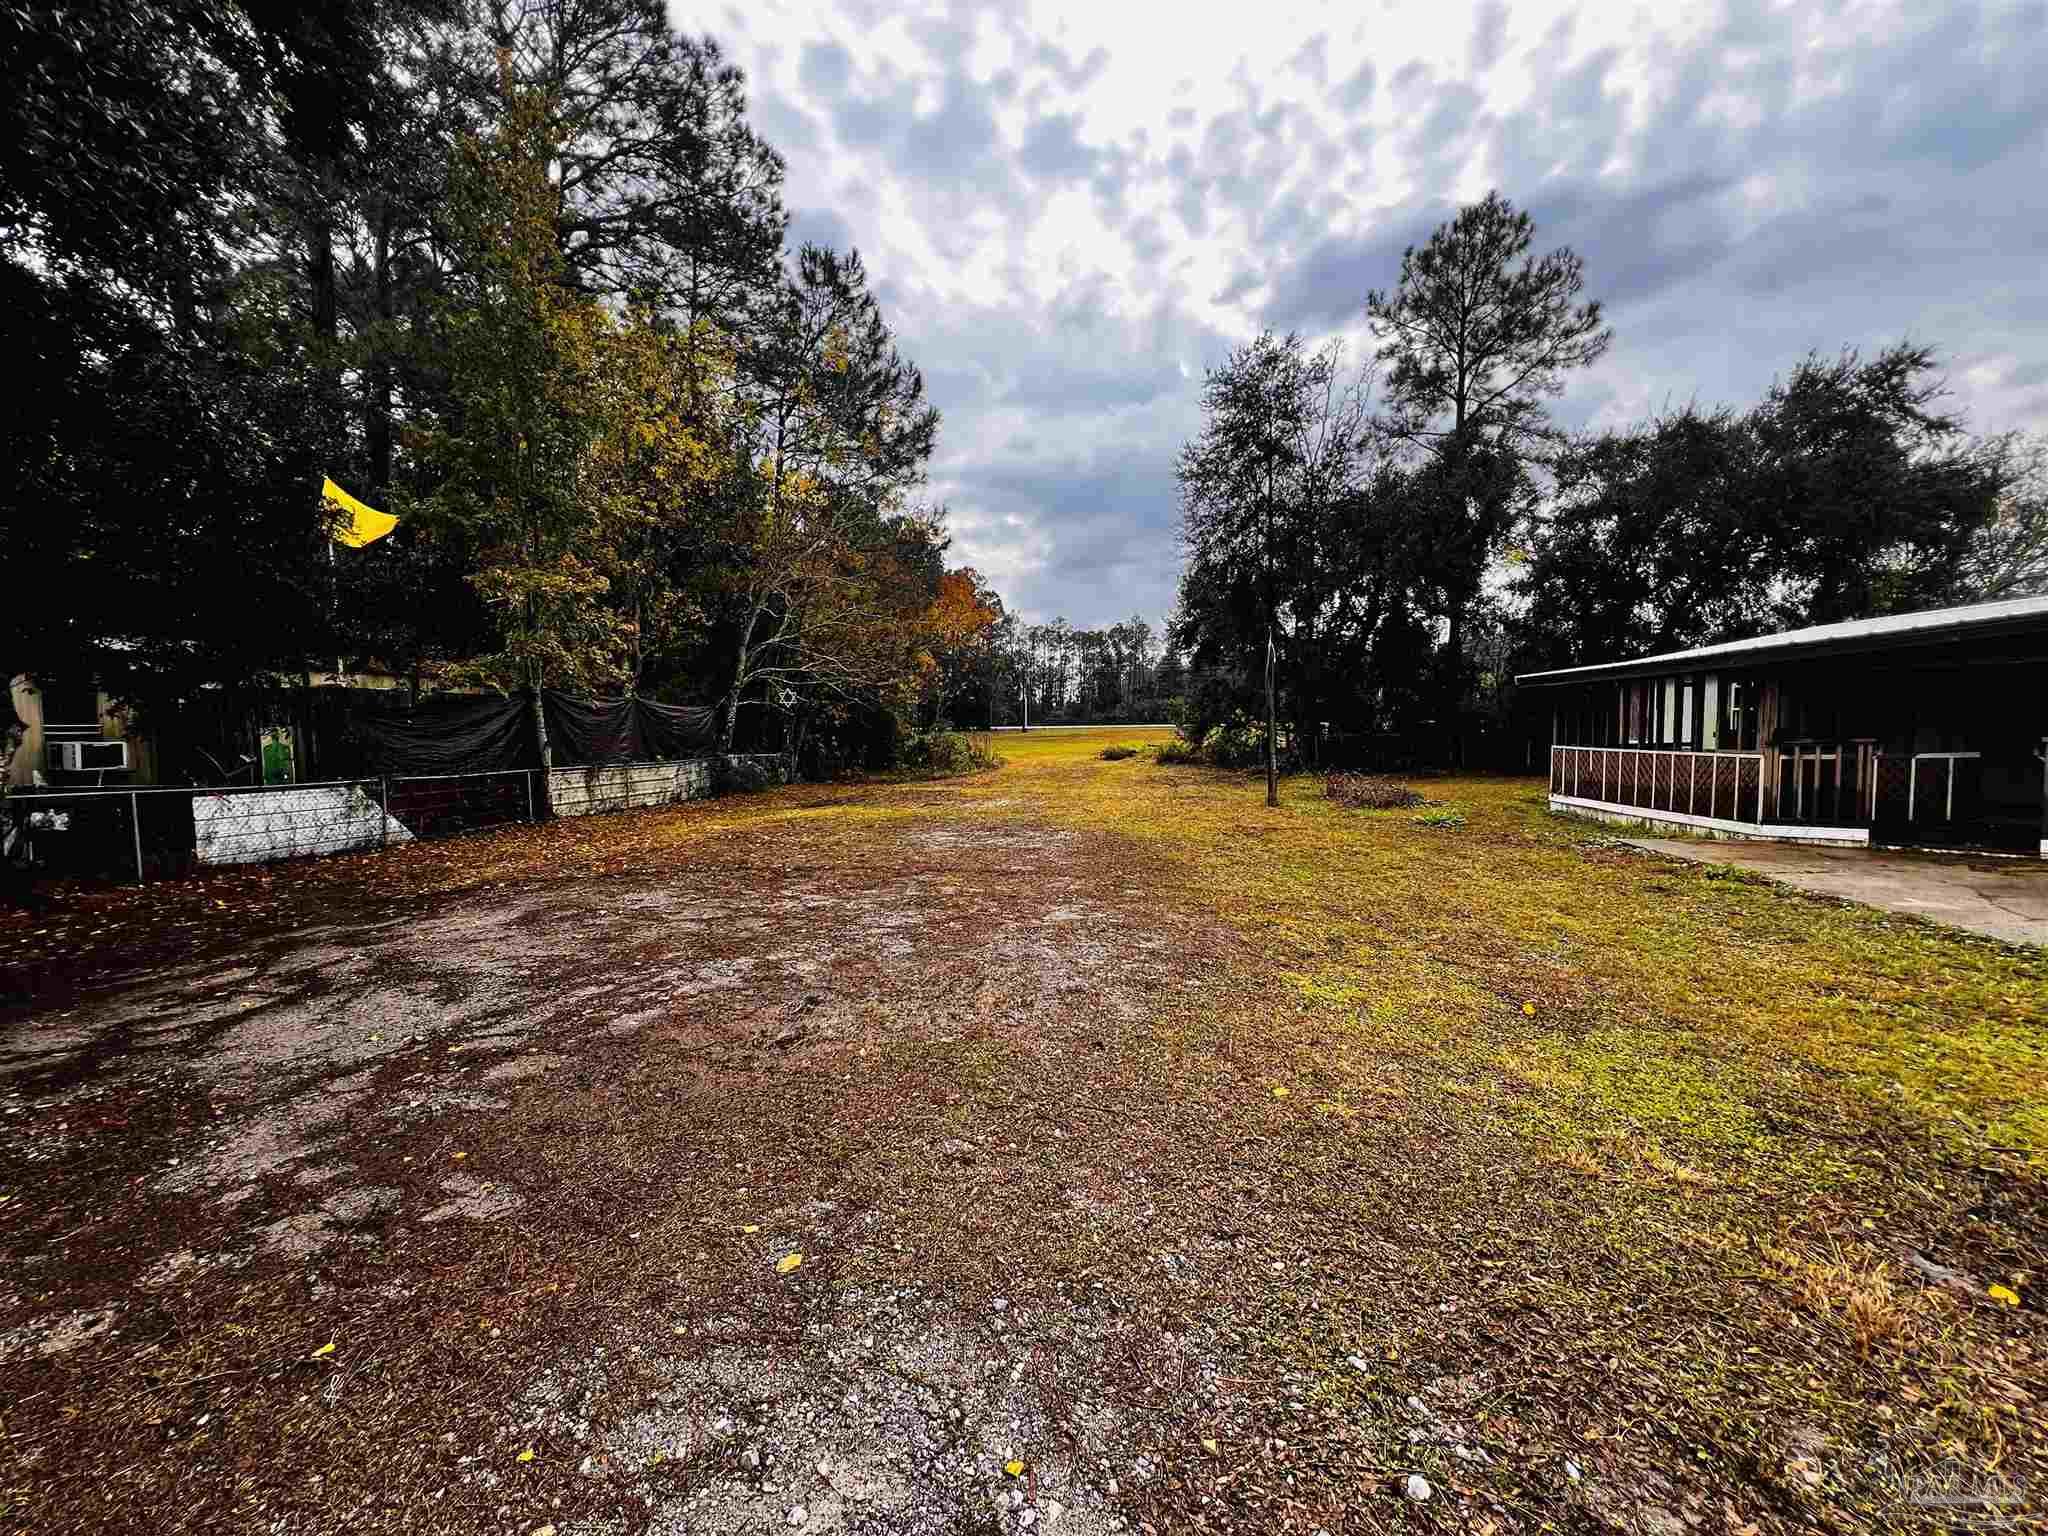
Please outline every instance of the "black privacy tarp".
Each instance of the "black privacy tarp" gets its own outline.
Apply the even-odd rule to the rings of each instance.
[[[677,706],[636,699],[634,705],[639,717],[641,742],[649,758],[662,759],[701,756],[714,750],[717,737],[717,708],[705,706]]]
[[[661,760],[704,755],[711,750],[715,739],[715,708],[666,705],[630,696],[613,699],[591,699],[544,689],[542,696],[553,760],[559,765],[573,765]]]
[[[370,768],[382,774],[405,775],[470,773],[539,767],[539,756],[528,702],[518,696],[425,696],[409,706],[401,695],[387,703],[365,703],[354,709],[351,724]]]
[[[534,768],[541,764],[529,696],[427,696],[409,704],[404,695],[356,691],[348,701],[347,735],[359,766],[348,769],[390,775],[458,774]],[[707,707],[667,705],[633,697],[596,699],[543,689],[542,696],[552,760],[558,767],[699,757],[715,749],[717,710]]]

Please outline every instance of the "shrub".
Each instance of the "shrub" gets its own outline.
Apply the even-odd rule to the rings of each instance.
[[[1264,765],[1266,750],[1266,734],[1263,724],[1240,712],[1226,722],[1212,727],[1202,740],[1201,759],[1215,766],[1225,768],[1248,768]]]
[[[1179,712],[1169,718],[1190,741],[1201,742],[1219,725],[1229,722],[1235,716],[1246,716],[1255,710],[1257,691],[1247,682],[1233,674],[1210,669],[1201,669],[1191,678],[1182,696]]]
[[[1461,829],[1467,824],[1464,817],[1458,810],[1445,808],[1427,811],[1415,818],[1419,825],[1449,829]]]
[[[715,790],[721,795],[756,791],[788,781],[787,768],[779,761],[760,753],[743,756],[724,755],[714,761],[712,778]]]
[[[996,768],[1003,762],[987,741],[956,731],[936,729],[909,733],[900,740],[896,760],[898,768],[933,776],[948,776]]]
[[[1325,782],[1326,795],[1347,808],[1376,810],[1413,808],[1424,803],[1424,797],[1410,786],[1385,776],[1351,773],[1332,773]]]
[[[1103,749],[1100,755],[1106,761],[1121,761],[1138,755],[1139,747],[1127,745],[1111,745]]]
[[[1167,743],[1146,749],[1162,764],[1200,764],[1231,769],[1263,768],[1266,751],[1266,735],[1264,723],[1240,710],[1226,721],[1212,726],[1197,740],[1185,727],[1177,728],[1175,739]],[[1282,765],[1284,771],[1293,767],[1291,756],[1283,752]]]

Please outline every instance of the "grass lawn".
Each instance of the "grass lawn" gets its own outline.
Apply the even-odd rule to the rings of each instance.
[[[1193,770],[1093,763],[1088,745],[1048,738],[1005,750],[1042,784],[1051,815],[1116,829],[1157,851],[1161,899],[1194,901],[1236,925],[1265,960],[1207,1020],[1206,1092],[1274,1096],[1263,1108],[1264,1169],[1304,1245],[1342,1248],[1369,1234],[1393,1250],[1351,1271],[1342,1261],[1291,1297],[1263,1343],[1296,1363],[1337,1422],[1364,1433],[1380,1466],[1401,1460],[1391,1397],[1423,1358],[1453,1379],[1489,1358],[1546,1385],[1545,1430],[1581,1467],[1636,1468],[1623,1483],[1744,1487],[1734,1516],[1696,1497],[1600,1511],[1621,1526],[1696,1514],[1714,1528],[1770,1518],[1856,1528],[1927,1521],[1898,1500],[1900,1488],[2005,1477],[2042,1488],[2040,1316],[2048,1139],[2048,958],[1872,910],[1803,897],[1728,868],[1683,868],[1611,848],[1599,828],[1549,815],[1537,781],[1469,777],[1421,784],[1466,819],[1459,829],[1424,823],[1425,811],[1348,812],[1306,777],[1285,782],[1280,812],[1266,811],[1258,782]],[[1512,1443],[1531,1428],[1510,1416],[1491,1425]],[[1928,1260],[1969,1277],[1931,1284]]]
[[[1300,777],[1269,811],[1258,779],[1100,754],[1165,733],[1112,729],[998,736],[1003,769],[943,783],[819,786],[126,892],[74,893],[0,931],[37,990],[1,1022],[0,1253],[0,1509],[21,1529],[699,1530],[1141,1529],[1744,1532],[1934,1528],[1924,1496],[2029,1497],[2001,1512],[2039,1520],[2048,1483],[2041,1416],[2048,1226],[2048,956],[1615,848],[1602,829],[1550,816],[1538,780],[1422,780],[1435,808],[1348,812]],[[343,998],[306,984],[262,1015],[311,1019],[258,1073],[233,1021],[155,1045],[135,1021],[177,957],[164,1017],[289,970],[294,954],[376,920],[375,962]],[[287,1105],[359,1081],[341,1130],[257,1160],[237,1204],[161,1172],[231,1123],[273,1129]],[[379,1121],[369,1106],[463,1077],[466,1048],[502,1028],[543,1068],[494,1079],[497,1107]],[[770,1489],[717,1414],[736,1413],[787,1467],[838,1405],[908,1393],[888,1433],[844,1429],[814,1473]],[[306,1216],[313,1170],[389,1196],[313,1251],[258,1239]],[[471,1175],[501,1179],[517,1211],[454,1221],[420,1216]],[[50,1318],[116,1307],[120,1334],[48,1349]],[[452,943],[459,932],[489,953],[493,973],[451,988]],[[567,933],[586,974],[532,960]],[[209,1262],[161,1282],[167,1252]]]

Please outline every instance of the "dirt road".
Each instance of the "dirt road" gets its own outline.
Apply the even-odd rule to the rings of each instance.
[[[21,1403],[71,1396],[96,1423],[16,1445],[15,1483],[139,1528],[337,1529],[364,1515],[428,1528],[971,1529],[1031,1510],[1076,1530],[1119,1528],[1111,1483],[1139,1480],[1123,1444],[1149,1442],[1142,1401],[1067,1398],[1061,1377],[1118,1351],[1188,1366],[1185,1341],[1025,1275],[1050,1239],[1130,1256],[1146,1246],[1145,1174],[1163,1127],[1119,1124],[1102,1062],[1123,1057],[1160,998],[1221,964],[1230,936],[1148,911],[1127,849],[1034,820],[1023,802],[894,789],[847,806],[848,792],[798,792],[772,816],[692,841],[686,857],[409,903],[402,913],[338,901],[329,919],[261,937],[229,957],[171,961],[14,1019],[4,1038],[13,1285],[2,1348]],[[1045,1106],[988,1124],[978,1094]]]

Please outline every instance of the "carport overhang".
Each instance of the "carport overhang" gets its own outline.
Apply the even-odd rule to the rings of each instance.
[[[1843,658],[1939,651],[1965,646],[1977,660],[1995,661],[2005,654],[2018,661],[2048,654],[2048,595],[1804,628],[1756,638],[1617,661],[1521,674],[1517,685],[1528,688],[1549,688],[1636,678],[1692,669],[1748,667]]]

